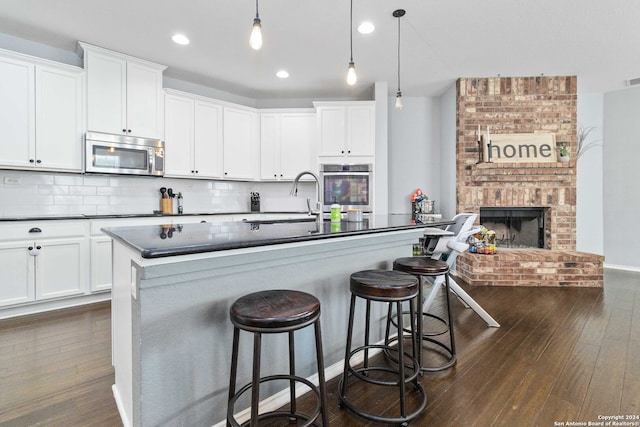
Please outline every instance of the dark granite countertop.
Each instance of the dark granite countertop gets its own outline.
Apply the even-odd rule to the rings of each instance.
[[[303,215],[307,213],[306,211],[294,212],[252,212],[207,212],[195,213],[175,214],[147,213],[115,214],[90,215],[78,214],[43,215],[35,215],[13,216],[0,217],[0,222],[5,221],[30,221],[53,220],[97,219],[137,218],[156,217],[169,217],[174,218],[194,216],[238,215],[271,214],[280,214]]]
[[[315,221],[310,218],[306,220],[265,220],[190,224],[167,226],[145,226],[113,227],[102,229],[106,234],[139,252],[143,258],[156,258],[227,250],[340,237],[428,227],[435,227],[451,224],[451,221],[436,221],[416,224],[410,215],[373,215],[360,222],[343,221],[338,224],[325,220],[319,230]]]

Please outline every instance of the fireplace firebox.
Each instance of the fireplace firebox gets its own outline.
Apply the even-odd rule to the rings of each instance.
[[[496,245],[499,247],[518,248],[544,248],[545,229],[544,220],[544,208],[532,207],[480,207],[480,223],[488,229],[496,231]]]

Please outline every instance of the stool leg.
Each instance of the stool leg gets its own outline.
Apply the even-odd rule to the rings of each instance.
[[[289,337],[289,370],[291,376],[295,376],[295,352],[294,331],[291,331],[288,333]],[[296,419],[295,414],[297,412],[296,403],[296,385],[294,380],[290,380],[290,421],[294,423]]]
[[[314,323],[316,344],[316,352],[320,398],[321,410],[322,412],[323,426],[328,426],[329,424],[327,398],[325,383],[324,365],[323,356],[323,351],[320,320],[319,319]]]
[[[344,363],[344,370],[343,375],[342,386],[340,392],[340,398],[343,399],[345,395],[347,381],[348,377],[349,365],[349,356],[351,351],[352,339],[352,334],[354,318],[355,304],[355,300],[356,296],[352,293],[351,297],[349,317],[347,333],[347,338],[345,354]]]
[[[450,300],[450,290],[449,275],[448,272],[445,276],[445,282],[446,300],[447,306],[449,327],[450,341],[450,346],[452,354],[452,357],[456,357],[455,341],[453,327],[453,318]]]
[[[235,390],[237,373],[238,355],[239,331],[238,327],[234,327],[233,342],[232,347],[231,370],[230,378],[229,395],[229,405],[227,411],[227,427],[230,427],[231,425],[229,421],[233,415],[233,409],[230,403],[232,399],[235,394]]]
[[[252,386],[251,409],[251,414],[250,427],[258,427],[258,416],[260,377],[261,348],[261,333],[255,332],[254,335],[254,348],[253,363]]]
[[[402,314],[402,303],[399,301],[396,303],[398,315],[398,370],[400,394],[401,417],[406,417],[405,400],[405,385],[404,362],[403,325]]]
[[[369,346],[370,334],[370,309],[371,305],[370,300],[366,300],[366,305],[365,336],[365,346]],[[368,352],[368,347],[365,347],[364,354],[364,369],[368,368],[369,364],[368,356],[369,350]]]
[[[416,315],[416,301],[412,298],[409,302],[410,329],[412,345],[412,355],[415,360],[418,360],[418,364],[420,364],[420,359],[419,355],[421,352],[421,341],[419,337],[416,332],[416,318],[419,323],[423,319]]]
[[[416,311],[417,319],[417,333],[415,334],[417,349],[417,357],[419,366],[421,367],[423,363],[423,350],[422,346],[423,326],[423,277],[420,275],[418,275],[418,288],[417,307]]]
[[[393,309],[392,311],[393,304],[389,302],[388,306],[387,323],[386,321],[385,339],[384,344],[388,346],[390,342],[390,331],[392,315]]]

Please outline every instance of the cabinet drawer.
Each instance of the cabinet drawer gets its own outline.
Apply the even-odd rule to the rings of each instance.
[[[84,220],[70,221],[52,221],[21,221],[0,223],[0,241],[23,240],[37,240],[49,238],[64,237],[73,237],[75,236],[82,237],[86,236],[88,229],[88,221]]]

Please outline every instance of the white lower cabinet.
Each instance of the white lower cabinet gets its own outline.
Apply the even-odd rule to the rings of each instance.
[[[0,306],[5,306],[84,294],[87,290],[89,257],[86,221],[69,222],[63,221],[48,221],[46,222],[13,222],[0,225],[0,263],[3,267],[3,279],[0,288]]]

